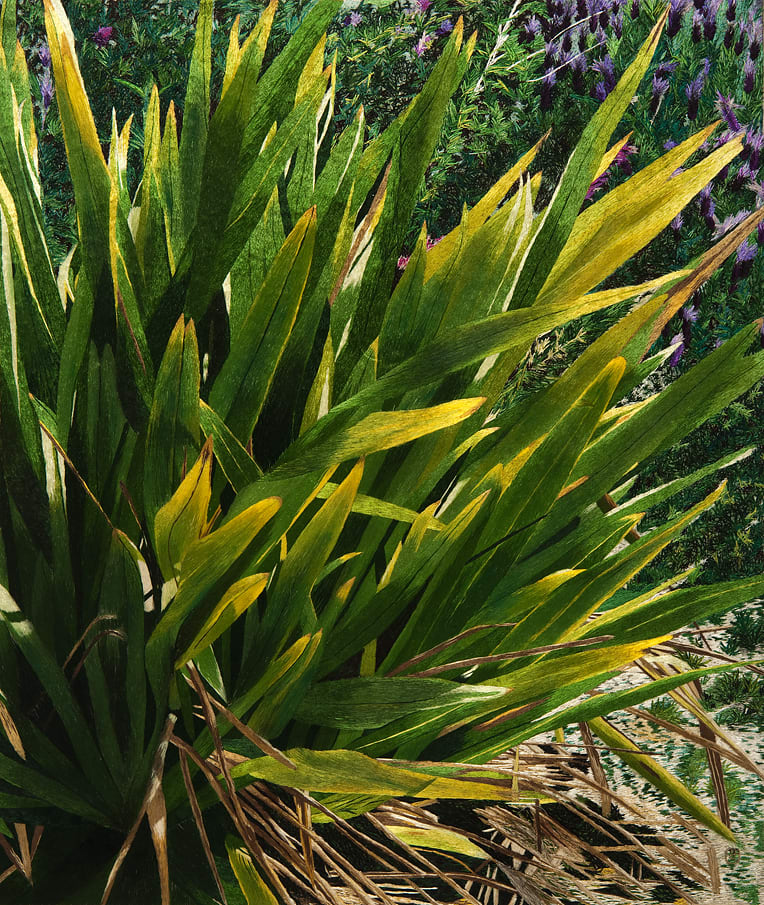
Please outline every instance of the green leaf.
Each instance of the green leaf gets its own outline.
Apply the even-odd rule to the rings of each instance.
[[[226,848],[230,864],[240,888],[246,900],[247,905],[279,905],[279,901],[259,874],[249,853],[241,841],[231,836],[226,836]]]
[[[208,440],[195,463],[168,502],[160,509],[155,518],[153,526],[154,552],[163,575],[168,581],[179,576],[183,558],[191,544],[200,539],[207,525],[209,505],[211,494],[212,442]]]
[[[316,221],[315,209],[311,208],[300,220],[286,240],[268,273],[260,291],[252,303],[233,347],[214,383],[209,400],[212,408],[222,416],[233,433],[244,443],[250,436],[263,406],[275,371],[295,320],[310,266],[314,244]]]
[[[187,648],[177,657],[174,668],[178,670],[190,660],[194,660],[201,654],[234,623],[245,610],[254,603],[265,588],[269,578],[267,572],[248,576],[233,584],[223,596]]]
[[[617,748],[618,757],[676,804],[701,823],[735,845],[736,837],[728,827],[678,780],[650,756],[640,753],[639,747],[630,739],[601,717],[588,721],[592,732],[608,746]]]
[[[396,677],[386,678],[373,676],[324,682],[314,685],[304,696],[296,712],[296,718],[307,724],[346,729],[379,728],[403,716],[423,717],[428,710],[444,711],[475,702],[480,703],[506,695],[506,689],[469,684],[462,684],[442,679]]]
[[[151,526],[160,509],[166,504],[182,480],[188,460],[196,457],[199,444],[200,427],[199,406],[200,368],[195,328],[192,320],[185,324],[181,317],[172,333],[158,371],[148,426],[144,472],[144,505],[147,522]]]

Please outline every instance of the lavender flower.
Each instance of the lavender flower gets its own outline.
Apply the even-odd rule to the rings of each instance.
[[[735,214],[727,217],[718,224],[713,236],[714,240],[720,238],[737,226],[750,215],[751,210],[742,210]]]
[[[556,82],[556,74],[553,69],[544,74],[541,85],[540,100],[540,109],[545,112],[551,109],[552,105],[553,89]]]
[[[637,147],[627,143],[618,151],[612,165],[617,166],[625,175],[630,176],[634,172],[629,158],[638,151]]]
[[[362,20],[362,15],[358,12],[354,10],[345,20],[345,25],[347,25],[354,28],[361,24]]]
[[[734,49],[735,54],[739,57],[742,53],[745,45],[745,32],[744,27],[742,23],[740,23],[739,28],[740,29],[738,38],[735,44]]]
[[[715,14],[713,17],[707,15],[703,23],[703,37],[708,41],[712,41],[716,33],[716,27],[717,29]]]
[[[716,108],[721,115],[732,132],[736,132],[740,131],[741,127],[734,111],[740,108],[740,105],[734,102],[732,98],[723,95],[717,90]]]
[[[752,59],[747,58],[745,62],[743,72],[744,76],[743,85],[743,89],[746,94],[750,94],[753,92],[755,83],[756,68]]]
[[[672,149],[677,146],[677,142],[673,141],[672,139],[668,139],[663,146],[664,150],[668,151]]]
[[[42,118],[41,116],[42,125],[44,126],[45,119],[53,98],[54,92],[54,87],[51,75],[50,69],[46,68],[40,80],[39,84],[41,95]]]
[[[415,46],[415,51],[418,57],[421,57],[431,45],[433,39],[428,33],[424,32]]]
[[[51,65],[51,57],[49,48],[47,44],[43,43],[37,48],[37,54],[39,62],[42,67],[47,68]]]
[[[446,19],[437,29],[436,34],[440,36],[445,35],[453,31],[454,26],[450,19]]]
[[[110,26],[102,26],[93,34],[92,39],[96,46],[100,48],[106,47],[112,39],[115,29]]]
[[[745,144],[741,155],[743,159],[749,161],[752,170],[758,170],[761,163],[761,153],[764,148],[764,133],[753,131],[749,131],[746,136]]]
[[[532,15],[529,20],[525,23],[520,31],[518,38],[518,42],[521,44],[530,43],[542,32],[542,25],[537,16]]]
[[[703,34],[703,18],[697,10],[693,10],[691,38],[693,43],[699,43]]]
[[[668,38],[675,37],[678,33],[681,27],[682,21],[687,5],[686,0],[670,0],[670,9],[668,18],[667,31]]]
[[[582,52],[573,57],[570,63],[570,67],[572,74],[572,88],[577,93],[582,95],[585,91],[585,86],[584,75],[587,70],[588,66],[586,58]]]
[[[601,103],[606,99],[609,93],[605,84],[603,81],[599,81],[592,87],[592,97]]]
[[[735,21],[737,12],[736,4],[736,0],[728,0],[726,12],[726,17],[727,21],[731,23]]]
[[[683,322],[689,324],[697,322],[699,315],[699,308],[696,304],[692,304],[689,306],[684,306],[681,310],[681,314]]]
[[[701,94],[710,70],[710,63],[708,59],[703,60],[703,69],[692,82],[685,86],[685,92],[688,99],[688,117],[692,122],[696,119],[698,112],[698,105]]]
[[[594,180],[590,185],[585,196],[585,200],[591,200],[598,191],[608,185],[609,181],[609,175],[607,171]]]
[[[683,332],[679,332],[671,340],[671,346],[677,345],[668,362],[669,367],[676,368],[685,351],[685,344]]]
[[[616,79],[613,61],[608,53],[603,59],[593,64],[592,68],[602,76],[605,89],[608,94],[616,87]]]
[[[419,13],[422,14],[426,13],[429,8],[432,4],[432,0],[417,0],[417,5],[419,9]]]
[[[674,232],[676,237],[678,238],[678,235],[682,228],[683,224],[683,218],[681,212],[671,221],[670,226]]]
[[[669,88],[669,81],[665,78],[659,77],[657,72],[653,75],[652,86],[652,91],[650,105],[650,111],[653,116],[657,113],[662,100]]]
[[[638,19],[641,11],[640,4],[640,0],[632,0],[630,11],[630,16],[632,20]]]
[[[732,25],[728,25],[726,29],[723,42],[726,49],[732,48],[734,39],[734,30]]]
[[[753,244],[750,239],[746,239],[737,249],[736,257],[731,276],[731,282],[733,291],[740,279],[745,279],[750,273],[758,250],[757,245]]]
[[[623,9],[618,9],[613,15],[611,24],[614,32],[617,39],[621,40],[623,32],[623,22],[624,14]]]

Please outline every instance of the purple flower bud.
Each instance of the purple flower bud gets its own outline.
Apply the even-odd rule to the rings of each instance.
[[[671,341],[672,346],[676,345],[676,347],[670,358],[668,363],[671,368],[676,367],[681,359],[685,351],[685,344],[683,332],[679,332],[673,337]]]
[[[760,53],[761,45],[760,39],[755,35],[751,40],[749,47],[749,54],[750,58],[754,61],[758,59]]]
[[[736,20],[737,8],[736,4],[736,0],[728,0],[726,12],[726,17],[727,21],[732,23]]]
[[[50,69],[46,69],[41,77],[39,85],[41,94],[42,118],[42,124],[44,125],[45,119],[54,95],[54,87],[51,76]]]
[[[540,100],[541,111],[546,112],[550,110],[552,106],[553,90],[556,83],[556,74],[552,69],[544,74],[541,85]]]
[[[712,186],[709,184],[701,190],[698,197],[701,214],[706,217],[713,213],[715,209],[715,204],[711,194]]]
[[[640,6],[640,0],[632,0],[632,3],[630,11],[630,15],[632,20],[638,19],[641,11]]]
[[[448,34],[453,31],[454,26],[450,19],[446,19],[438,28],[436,33],[440,36]]]
[[[724,39],[724,45],[727,50],[731,49],[733,45],[734,39],[734,30],[732,26],[728,25],[725,32]]]
[[[418,4],[420,14],[426,13],[429,8],[432,4],[432,0],[417,0],[417,6]]]
[[[734,132],[740,131],[741,127],[739,122],[735,114],[735,110],[741,105],[736,104],[731,97],[724,96],[717,89],[717,98],[715,106],[725,121],[730,130]]]
[[[594,180],[590,185],[585,197],[585,200],[591,200],[598,191],[608,185],[609,181],[609,176],[607,171]]]
[[[686,8],[686,0],[671,0],[667,28],[668,37],[674,37],[679,33]]]
[[[745,33],[741,26],[740,33],[734,47],[734,52],[738,57],[742,54],[745,44]]]
[[[750,94],[753,92],[755,83],[756,68],[754,62],[748,57],[745,62],[743,72],[744,76],[743,85],[743,89],[746,94]]]
[[[653,76],[652,85],[652,90],[650,106],[650,111],[652,115],[656,114],[662,100],[669,88],[669,83],[667,79],[658,77],[657,73]]]
[[[758,251],[757,245],[752,243],[749,238],[747,239],[738,247],[731,277],[732,284],[736,286],[737,282],[741,279],[745,279],[750,273],[752,269],[753,263]]]
[[[757,231],[757,241],[760,246],[764,246],[764,222],[758,224]]]
[[[602,103],[607,97],[609,93],[605,84],[603,81],[598,81],[593,87],[591,93],[592,97]]]
[[[102,26],[93,34],[92,39],[96,46],[100,48],[106,47],[112,39],[115,29],[110,26]]]
[[[750,215],[751,210],[742,210],[735,214],[727,217],[722,221],[718,225],[713,236],[714,240],[720,238],[740,224]]]
[[[703,29],[703,19],[700,13],[696,10],[693,10],[691,38],[693,43],[699,43],[702,37]]]
[[[542,31],[542,25],[537,16],[532,15],[528,21],[523,25],[518,39],[520,43],[531,43]]]
[[[747,134],[742,156],[749,161],[752,170],[758,170],[761,162],[761,154],[764,147],[764,133],[753,131],[749,131]]]
[[[47,44],[43,43],[37,48],[37,54],[40,65],[45,68],[49,67],[51,64],[51,57],[49,48]]]
[[[358,12],[352,12],[349,17],[349,23],[350,27],[356,27],[361,24],[362,20],[362,15]]]
[[[683,218],[681,212],[671,221],[670,226],[671,228],[677,236],[683,226]]]
[[[677,146],[677,142],[673,141],[672,139],[668,139],[663,146],[664,150],[668,151],[672,149]]]
[[[617,82],[613,62],[609,54],[606,54],[603,59],[593,64],[592,68],[602,76],[608,94],[616,87]]]
[[[415,46],[415,51],[418,57],[422,56],[432,44],[432,37],[428,33],[424,32]]]
[[[684,306],[681,310],[681,314],[684,322],[689,324],[697,322],[699,315],[699,308],[695,305],[688,306]]]
[[[712,41],[715,35],[717,26],[715,18],[707,17],[703,23],[703,36],[708,41]]]
[[[696,10],[701,11],[703,10],[705,4],[705,0],[693,0],[693,4]]]

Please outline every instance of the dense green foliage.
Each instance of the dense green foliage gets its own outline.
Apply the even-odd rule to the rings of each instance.
[[[158,862],[162,901],[169,902],[168,862],[193,815],[199,826],[219,794],[251,855],[250,879],[284,898],[289,880],[258,845],[239,801],[259,781],[315,796],[304,805],[314,821],[361,814],[392,798],[539,799],[481,764],[543,731],[581,722],[677,805],[719,834],[733,839],[719,786],[719,817],[653,760],[629,745],[606,717],[713,671],[665,672],[665,643],[687,622],[752,599],[764,589],[762,576],[689,587],[686,573],[642,591],[628,583],[723,494],[724,484],[642,536],[636,530],[644,514],[752,451],[744,449],[636,498],[633,482],[646,465],[756,384],[764,373],[758,322],[749,323],[672,384],[635,403],[630,397],[677,349],[660,349],[662,329],[764,218],[755,212],[686,266],[632,284],[608,283],[743,149],[740,136],[699,157],[714,128],[702,129],[587,206],[587,193],[624,148],[610,140],[660,45],[663,16],[584,129],[554,190],[544,190],[533,147],[499,177],[435,246],[423,226],[402,275],[398,263],[451,99],[468,70],[475,43],[456,22],[422,90],[396,118],[367,132],[361,109],[343,125],[334,115],[338,76],[326,34],[341,4],[322,0],[303,16],[280,55],[267,50],[276,4],[268,5],[247,37],[235,23],[216,84],[212,56],[222,52],[209,0],[199,7],[182,121],[149,90],[135,186],[130,161],[132,123],[114,115],[106,151],[77,62],[74,34],[59,0],[44,0],[48,45],[76,212],[76,244],[57,267],[46,241],[38,141],[12,0],[5,0],[1,24],[0,129],[10,138],[0,153],[2,289],[0,312],[0,578],[1,800],[7,834],[45,825],[33,890],[18,871],[7,882],[20,903],[37,901],[63,882],[55,863],[61,847],[98,848],[100,861],[81,856],[68,879],[84,896],[111,889],[113,859],[147,817]],[[557,379],[497,409],[507,385],[538,338],[608,308],[613,321]],[[581,698],[639,658],[653,680],[635,689]],[[692,710],[715,739],[724,734],[702,711]],[[101,26],[98,54],[120,38]],[[302,876],[316,883],[307,854]]]

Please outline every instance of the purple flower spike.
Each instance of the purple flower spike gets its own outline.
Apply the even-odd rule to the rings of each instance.
[[[682,332],[679,332],[671,340],[671,346],[677,344],[668,362],[670,367],[676,368],[685,351],[685,347],[684,336]]]
[[[446,19],[438,28],[436,33],[440,36],[445,35],[453,31],[454,26],[450,19]]]
[[[415,51],[418,57],[422,56],[432,44],[432,38],[428,33],[424,32],[415,47]]]
[[[670,226],[674,233],[678,235],[683,225],[683,218],[681,213],[678,213],[675,218],[671,221]]]
[[[665,142],[663,146],[664,150],[668,151],[672,149],[677,146],[677,142],[673,141],[674,140],[670,139]]]
[[[724,45],[727,50],[731,49],[733,45],[734,39],[734,30],[732,25],[728,25],[725,32],[724,39]]]
[[[608,185],[609,179],[608,173],[606,171],[591,183],[585,197],[585,200],[591,200],[598,191]]]
[[[697,322],[699,315],[699,308],[693,304],[689,306],[684,306],[681,311],[683,321],[688,324]]]
[[[106,47],[112,39],[115,29],[110,26],[102,26],[93,34],[92,39],[96,46],[100,48]]]
[[[417,0],[417,6],[418,4],[420,14],[426,13],[429,8],[432,4],[432,0]]]
[[[746,239],[737,249],[736,257],[731,277],[731,282],[735,287],[740,279],[745,279],[750,273],[752,269],[753,263],[758,251],[757,245],[752,243],[750,239]]]
[[[603,59],[593,64],[592,68],[602,76],[607,95],[616,87],[617,83],[613,61],[608,53]]]
[[[746,209],[727,217],[718,224],[713,237],[715,240],[726,234],[737,226],[742,222],[750,215],[751,211]]]
[[[668,37],[675,37],[680,30],[683,18],[686,8],[686,0],[671,0],[667,28],[667,33]]]
[[[758,170],[761,163],[761,155],[764,148],[764,136],[761,132],[749,131],[746,137],[746,142],[742,156],[749,161],[752,170]]]
[[[739,35],[737,40],[734,46],[734,51],[737,57],[742,54],[745,44],[745,32],[741,26]]]
[[[750,94],[753,92],[755,83],[756,68],[754,62],[748,57],[745,62],[743,71],[744,75],[743,85],[743,89],[746,94]]]
[[[358,12],[352,12],[349,16],[346,21],[349,26],[354,28],[361,24],[362,20],[362,15]]]
[[[520,44],[532,43],[535,38],[542,33],[542,25],[537,16],[533,15],[523,26],[519,33],[518,40]]]
[[[556,82],[556,75],[553,70],[547,72],[543,77],[541,85],[540,100],[540,104],[541,110],[545,112],[550,110],[552,106],[553,89]]]
[[[51,57],[49,48],[47,44],[43,43],[37,48],[37,54],[40,65],[47,69],[51,64]]]
[[[630,11],[630,15],[632,20],[638,19],[641,11],[640,6],[640,0],[632,0],[632,3]]]
[[[726,11],[726,17],[727,21],[731,23],[735,21],[737,12],[736,0],[728,0],[728,3]]]
[[[735,110],[740,108],[740,105],[734,102],[732,98],[723,95],[717,90],[716,108],[723,118],[731,131],[736,132],[740,131],[741,126],[735,114]]]
[[[42,117],[41,117],[43,126],[54,95],[54,87],[51,76],[50,70],[46,69],[42,76],[39,84],[41,95]]]
[[[703,18],[697,10],[693,10],[691,39],[693,43],[699,43],[703,35]]]
[[[650,106],[650,111],[652,115],[656,114],[662,100],[669,88],[669,83],[668,79],[658,76],[657,71],[652,80],[652,90]]]

